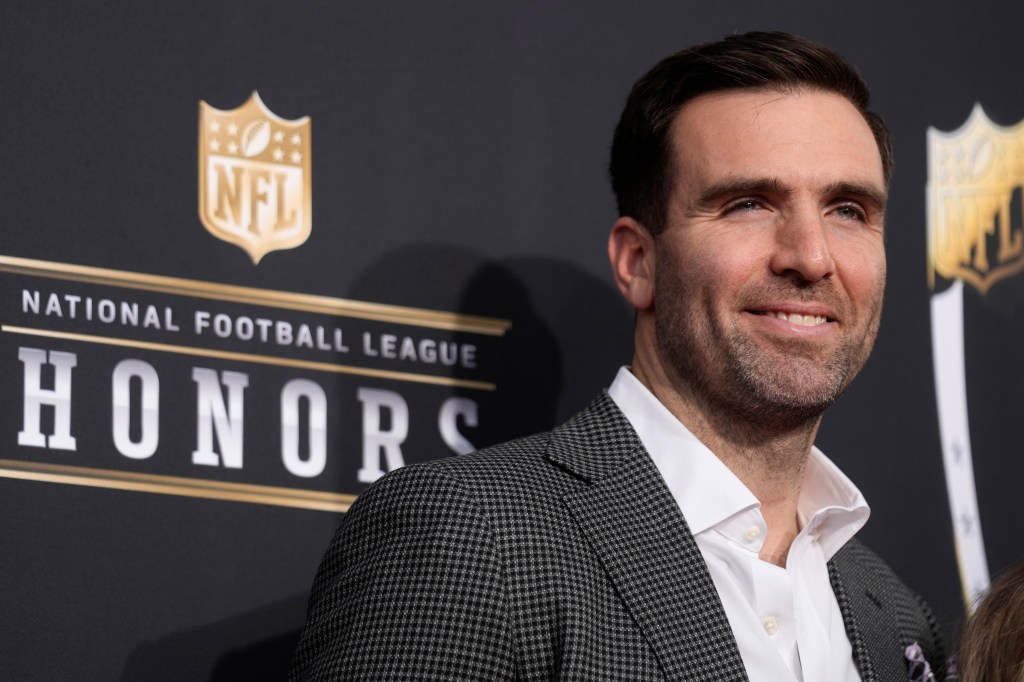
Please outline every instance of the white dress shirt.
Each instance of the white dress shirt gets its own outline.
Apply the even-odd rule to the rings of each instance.
[[[702,443],[624,366],[608,391],[636,431],[681,510],[703,556],[724,607],[751,682],[807,681],[860,682],[843,621],[829,580],[826,562],[865,524],[870,510],[857,487],[814,446],[808,461],[798,504],[800,531],[790,548],[784,568],[758,558],[767,529],[758,501],[748,488]]]

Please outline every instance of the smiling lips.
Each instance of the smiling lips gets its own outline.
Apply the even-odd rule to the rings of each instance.
[[[829,321],[828,317],[820,315],[792,313],[787,313],[783,311],[751,311],[758,314],[776,318],[798,326],[812,327],[821,325]]]

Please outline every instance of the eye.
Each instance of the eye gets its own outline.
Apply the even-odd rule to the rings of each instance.
[[[836,214],[842,219],[847,220],[866,221],[866,215],[862,209],[855,205],[848,204],[839,206],[835,210]]]
[[[729,206],[728,211],[747,212],[755,211],[761,208],[761,203],[755,199],[744,199],[733,203]]]

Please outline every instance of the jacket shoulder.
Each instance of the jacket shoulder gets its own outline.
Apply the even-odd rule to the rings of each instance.
[[[390,486],[392,479],[427,479],[449,478],[470,491],[482,492],[485,499],[493,495],[514,494],[530,489],[563,489],[566,485],[598,479],[617,469],[625,457],[632,456],[643,447],[626,418],[605,392],[594,399],[588,407],[553,429],[490,446],[469,454],[452,456],[407,466],[383,477],[368,492],[379,486]]]

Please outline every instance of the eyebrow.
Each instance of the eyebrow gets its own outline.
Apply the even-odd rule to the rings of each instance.
[[[724,198],[735,195],[764,193],[771,194],[788,195],[792,193],[792,188],[786,185],[776,178],[728,178],[706,188],[698,198],[698,205],[706,207],[714,205]]]
[[[711,206],[729,196],[748,194],[772,194],[786,196],[793,194],[794,189],[777,178],[728,178],[707,188],[698,198],[698,205],[705,207]],[[842,181],[828,184],[822,189],[822,193],[829,196],[848,196],[874,205],[877,210],[884,212],[887,204],[887,192],[869,183],[862,183]]]
[[[874,204],[875,208],[884,213],[887,205],[888,197],[888,192],[870,184],[866,184],[846,182],[836,182],[825,187],[825,193],[834,196],[849,196],[861,199],[863,201]]]

